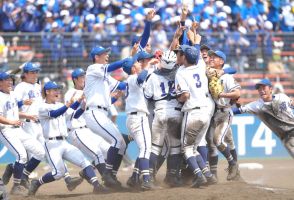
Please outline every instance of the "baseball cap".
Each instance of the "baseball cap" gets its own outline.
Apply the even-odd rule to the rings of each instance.
[[[192,64],[196,64],[198,61],[198,52],[196,48],[192,46],[186,45],[180,45],[178,49],[174,50],[175,54],[176,53],[179,51],[183,52],[188,62],[188,63]]]
[[[211,49],[208,45],[204,44],[202,46],[201,44],[200,50],[206,49],[209,50]]]
[[[56,82],[50,81],[48,82],[44,85],[44,90],[57,89],[61,89],[62,87],[62,86],[57,84]]]
[[[255,88],[258,89],[260,85],[266,85],[272,87],[272,84],[270,80],[268,79],[264,79],[260,80],[257,84],[256,82]]]
[[[137,62],[138,61],[145,59],[154,58],[154,54],[147,53],[146,51],[142,51],[138,52],[135,56],[137,58]]]
[[[94,59],[95,55],[99,55],[104,53],[107,52],[111,51],[111,48],[105,48],[101,46],[95,46],[97,47],[93,47],[90,53],[92,59]]]
[[[133,56],[135,57],[131,57],[124,59],[123,66],[123,71],[129,75],[131,74],[131,70],[134,64],[137,60],[137,55],[137,54]]]
[[[77,78],[81,76],[85,75],[85,71],[81,68],[78,68],[74,70],[71,75],[72,75],[72,79]]]
[[[23,72],[25,73],[28,72],[37,72],[41,70],[39,66],[30,62],[29,62],[25,63],[25,64],[23,68]]]
[[[10,74],[9,74],[6,72],[0,72],[0,81],[7,80],[8,78],[12,78],[14,76]]]
[[[226,56],[222,51],[216,50],[218,51],[209,50],[208,53],[209,56],[213,55],[217,55],[216,56],[221,58],[225,63],[226,61]]]

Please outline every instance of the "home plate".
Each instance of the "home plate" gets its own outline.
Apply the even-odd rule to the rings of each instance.
[[[240,169],[248,169],[252,170],[253,169],[263,169],[264,168],[262,164],[256,163],[240,163],[239,166]]]

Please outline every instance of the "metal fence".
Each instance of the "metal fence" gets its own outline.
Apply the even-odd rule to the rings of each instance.
[[[132,38],[132,33],[128,33],[119,35],[112,35],[96,33],[54,33],[43,32],[39,33],[0,33],[5,42],[0,43],[0,66],[1,70],[12,69],[17,67],[23,63],[28,61],[39,62],[42,69],[42,73],[52,73],[59,74],[65,68],[86,67],[91,61],[88,55],[92,47],[96,45],[100,45],[112,48],[111,61],[119,59],[128,55]],[[210,45],[214,49],[219,49],[225,52],[227,56],[227,63],[236,68],[239,73],[258,72],[282,73],[293,68],[294,58],[294,33],[273,33],[267,32],[243,35],[238,32],[232,32],[230,33],[203,33],[203,42]],[[170,40],[172,38],[172,34],[167,34]]]

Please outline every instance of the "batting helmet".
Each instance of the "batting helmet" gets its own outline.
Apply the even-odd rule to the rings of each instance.
[[[171,69],[175,66],[177,58],[176,54],[172,51],[168,50],[164,52],[161,58],[161,67],[165,69]]]

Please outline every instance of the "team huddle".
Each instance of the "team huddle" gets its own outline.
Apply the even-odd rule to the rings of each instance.
[[[148,42],[154,10],[147,13],[144,32],[135,42],[130,57],[108,64],[110,49],[99,46],[93,48],[90,55],[93,62],[85,71],[79,67],[72,72],[74,87],[66,92],[63,104],[60,98],[61,86],[50,80],[41,87],[37,82],[40,67],[28,61],[22,69],[22,81],[14,87],[12,75],[5,72],[0,72],[0,140],[16,157],[15,163],[7,166],[2,178],[5,185],[13,174],[12,194],[20,195],[27,193],[33,196],[42,185],[63,178],[69,191],[73,190],[85,179],[92,185],[94,193],[103,193],[113,189],[119,189],[123,186],[116,176],[129,143],[132,139],[139,146],[139,152],[132,174],[126,183],[131,188],[147,190],[156,189],[156,174],[166,158],[167,167],[165,181],[171,187],[183,186],[187,177],[193,179],[188,183],[195,188],[218,183],[217,168],[219,151],[228,161],[227,180],[234,181],[240,178],[237,155],[231,128],[233,115],[248,112],[258,116],[280,137],[290,154],[294,158],[294,144],[293,101],[285,95],[272,95],[272,85],[266,78],[255,85],[261,98],[256,102],[232,109],[240,97],[240,86],[233,77],[235,70],[231,68],[223,68],[227,57],[222,51],[210,49],[208,45],[200,45],[201,37],[197,31],[198,26],[195,21],[189,30],[184,26],[188,10],[184,8],[181,17],[181,21],[168,50],[152,54]],[[121,133],[108,116],[109,107],[123,95],[125,99],[126,124],[129,132],[129,137]],[[37,167],[41,161],[46,162],[51,166],[51,171],[30,182],[28,177]],[[64,159],[81,168],[79,177],[72,177],[69,173]],[[128,75],[127,81],[118,81],[112,77],[110,73],[120,68]],[[102,176],[103,184],[99,182],[94,169]]]

